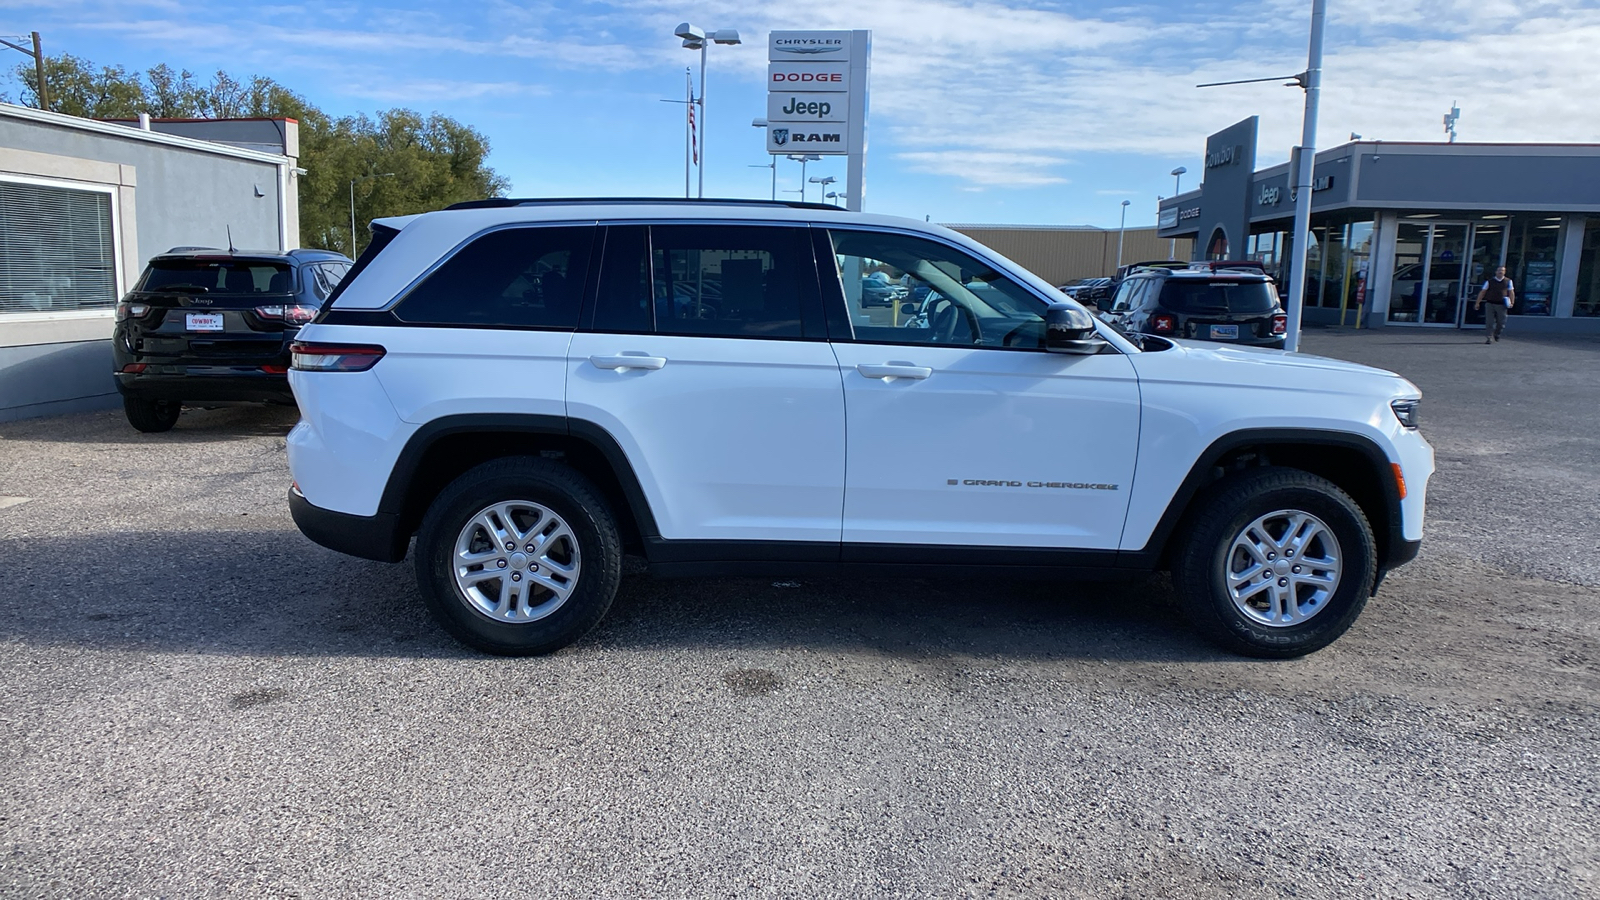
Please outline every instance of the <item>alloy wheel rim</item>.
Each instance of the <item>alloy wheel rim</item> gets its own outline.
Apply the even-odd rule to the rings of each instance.
[[[1324,611],[1338,588],[1342,571],[1342,557],[1338,540],[1328,525],[1316,516],[1301,510],[1283,509],[1258,517],[1235,536],[1228,551],[1224,574],[1229,594],[1236,609],[1253,623],[1274,628],[1298,626]]]
[[[514,499],[487,506],[469,518],[459,533],[453,550],[452,572],[458,593],[474,611],[495,621],[518,624],[544,619],[565,604],[578,584],[582,557],[575,532],[556,512],[539,503]]]

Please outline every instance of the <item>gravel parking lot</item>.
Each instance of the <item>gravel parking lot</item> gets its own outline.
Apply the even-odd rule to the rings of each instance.
[[[1263,662],[1222,655],[1194,637],[1171,610],[1165,581],[1123,586],[927,581],[626,580],[610,617],[582,643],[545,659],[500,660],[466,653],[436,629],[420,607],[410,568],[342,558],[301,538],[286,513],[284,439],[295,413],[273,407],[190,411],[169,435],[138,435],[114,412],[0,424],[0,896],[37,897],[337,896],[876,897],[1600,897],[1600,608],[1600,340],[1512,337],[1491,347],[1467,332],[1309,332],[1308,351],[1392,367],[1424,388],[1424,429],[1439,453],[1422,556],[1394,574],[1349,635],[1302,661]]]

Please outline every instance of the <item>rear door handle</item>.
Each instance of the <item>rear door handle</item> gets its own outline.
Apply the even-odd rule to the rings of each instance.
[[[859,373],[868,378],[880,378],[886,381],[891,381],[897,378],[904,378],[920,380],[930,377],[933,371],[930,367],[917,366],[909,363],[897,362],[882,364],[858,364],[857,369]]]
[[[598,355],[590,357],[590,362],[598,368],[622,371],[633,369],[660,370],[668,363],[666,358],[649,356],[639,353],[624,353],[619,355],[603,356]]]

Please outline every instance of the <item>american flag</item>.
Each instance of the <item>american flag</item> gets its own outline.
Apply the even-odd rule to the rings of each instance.
[[[693,150],[693,163],[699,165],[698,142],[698,135],[696,127],[695,106],[695,102],[691,101],[687,106],[688,112],[688,120],[691,136],[691,143]]]

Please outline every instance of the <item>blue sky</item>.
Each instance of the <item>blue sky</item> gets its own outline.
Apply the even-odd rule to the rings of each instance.
[[[1174,166],[1199,173],[1205,135],[1250,114],[1262,116],[1260,166],[1283,160],[1299,135],[1303,93],[1273,84],[1196,90],[1198,82],[1294,73],[1304,67],[1310,0],[1241,0],[1237,2],[1024,3],[947,0],[782,0],[759,6],[734,0],[567,2],[405,0],[307,5],[118,0],[0,1],[0,34],[42,32],[47,49],[141,70],[162,62],[196,71],[272,76],[334,115],[402,106],[448,114],[485,132],[493,145],[491,164],[512,181],[514,195],[682,195],[683,107],[659,101],[683,96],[685,67],[699,63],[671,34],[678,21],[739,30],[746,43],[709,52],[707,196],[767,197],[771,178],[761,132],[749,123],[763,114],[767,31],[794,28],[869,28],[875,32],[866,209],[945,222],[1117,225],[1121,200],[1130,200],[1128,225],[1154,224],[1156,196],[1171,193]],[[1384,140],[1441,140],[1441,115],[1459,101],[1461,140],[1596,141],[1600,136],[1588,97],[1600,86],[1600,4],[1570,0],[1331,0],[1319,145],[1330,147],[1354,132]],[[779,190],[799,187],[799,165],[780,159]],[[844,161],[812,163],[808,174],[844,178]]]

